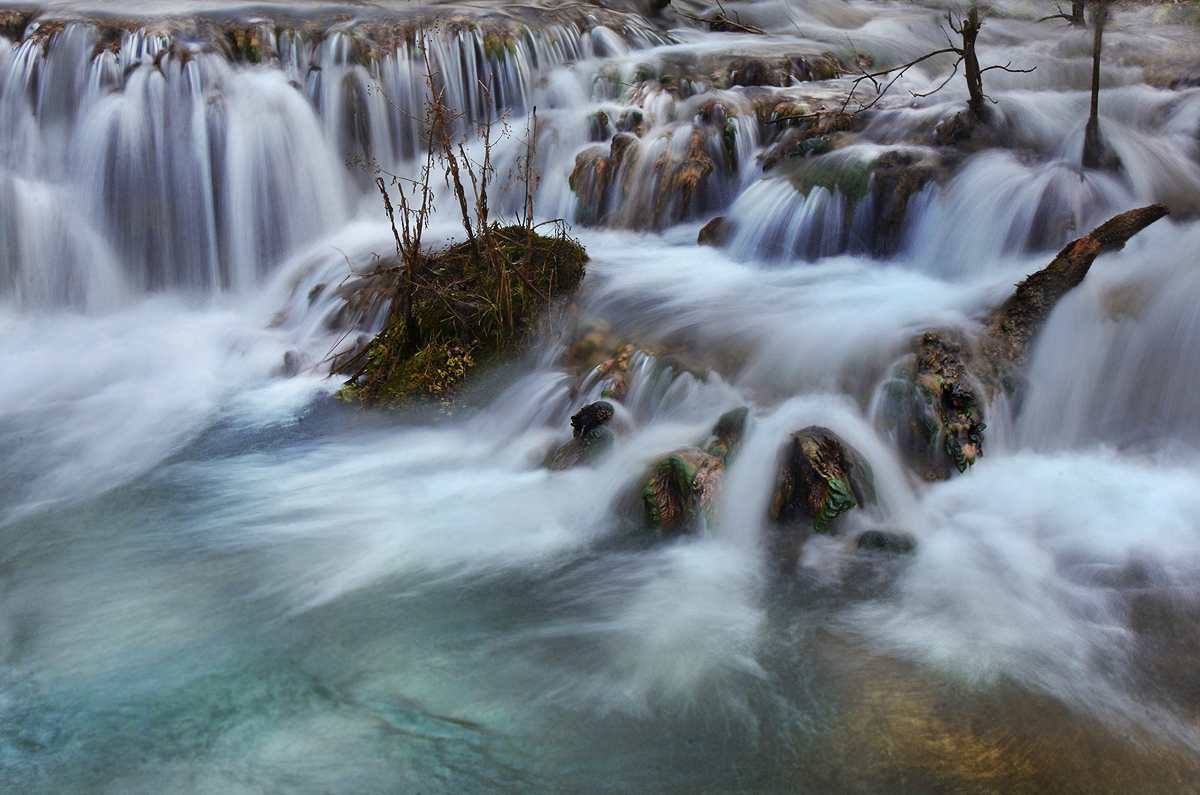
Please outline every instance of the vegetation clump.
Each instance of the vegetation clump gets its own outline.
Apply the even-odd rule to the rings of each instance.
[[[542,235],[533,221],[533,191],[538,178],[534,169],[537,114],[534,108],[518,176],[523,193],[522,209],[515,224],[503,225],[492,219],[488,193],[495,188],[495,169],[492,163],[493,124],[505,121],[488,116],[475,126],[482,159],[469,156],[463,114],[446,106],[435,72],[426,59],[426,80],[429,91],[424,120],[425,158],[417,179],[399,177],[374,166],[375,178],[395,242],[391,267],[381,268],[360,283],[373,296],[387,296],[388,322],[369,344],[334,371],[351,375],[341,395],[390,408],[407,401],[434,398],[446,404],[473,368],[494,359],[526,339],[538,321],[551,307],[554,299],[574,290],[583,278],[586,253],[559,222],[554,235]],[[466,241],[432,255],[423,249],[422,238],[434,209],[431,180],[440,171],[460,214]],[[486,107],[492,107],[490,86],[485,86]]]
[[[398,294],[407,286],[398,268],[387,269],[384,278],[392,283],[393,309],[386,327],[375,336],[366,352],[365,360],[354,372],[342,394],[387,408],[416,398],[450,399],[472,369],[495,359],[526,339],[556,297],[571,293],[583,278],[587,256],[582,247],[563,233],[547,237],[520,225],[493,228],[489,235],[496,247],[496,254],[512,265],[502,271],[474,256],[469,241],[425,258],[423,276],[408,297],[409,311],[404,311]]]

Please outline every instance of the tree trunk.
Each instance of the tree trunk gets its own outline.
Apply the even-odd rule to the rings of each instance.
[[[984,353],[998,365],[1025,370],[1036,338],[1050,313],[1062,297],[1084,279],[1096,257],[1101,253],[1119,250],[1138,232],[1170,213],[1164,205],[1150,205],[1114,217],[1087,235],[1068,244],[1047,267],[1031,275],[1018,285],[1012,296],[987,319],[988,329],[983,342]]]
[[[1072,5],[1071,20],[1071,24],[1076,25],[1082,25],[1086,24],[1084,15],[1085,5],[1085,0],[1073,0]]]
[[[1100,84],[1102,41],[1102,37],[1106,16],[1106,0],[1100,0],[1093,15],[1094,33],[1093,62],[1090,109],[1085,135],[1082,162],[1083,168],[1100,168],[1114,165],[1100,134],[1098,116],[1098,101]]]
[[[975,121],[984,121],[987,110],[986,99],[983,93],[981,71],[975,49],[976,40],[981,26],[977,7],[972,5],[962,26],[963,52],[964,69],[969,95],[968,111]]]

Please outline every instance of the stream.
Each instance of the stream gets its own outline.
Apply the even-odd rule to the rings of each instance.
[[[1200,793],[1200,13],[1194,5],[1114,4],[1104,36],[1099,125],[1119,169],[1080,167],[1090,96],[1093,31],[1067,25],[1051,2],[1003,0],[987,8],[977,47],[987,71],[988,123],[964,144],[938,140],[968,96],[952,53],[910,68],[877,104],[813,143],[795,139],[809,115],[841,110],[857,71],[892,68],[944,47],[965,7],[936,0],[729,0],[723,7],[746,30],[710,31],[708,3],[380,3],[73,0],[0,7],[0,565],[0,793],[351,795],[483,793],[747,793],[937,795],[944,793]],[[464,131],[492,120],[495,217],[521,214],[523,159],[534,149],[537,222],[564,221],[591,257],[566,330],[552,329],[475,378],[457,403],[394,413],[341,400],[329,360],[365,344],[383,318],[350,316],[341,287],[396,253],[375,173],[420,180],[428,68]],[[881,383],[927,329],[980,334],[983,317],[1067,244],[1116,214],[1158,202],[1172,213],[1109,254],[1055,307],[1034,346],[1018,399],[1001,395],[988,406],[986,449],[964,473],[929,483],[908,467],[879,410]],[[844,516],[839,532],[812,534],[789,563],[771,553],[769,510],[781,448],[804,427],[829,428],[871,463],[878,500]],[[650,465],[703,440],[723,412],[749,407],[744,438],[712,511],[694,531],[668,537],[646,526],[637,499]],[[585,331],[638,346],[615,411],[613,452],[594,466],[549,472],[548,455],[571,437],[570,417],[607,387],[568,351]],[[457,203],[438,173],[427,246],[462,240]],[[911,555],[859,549],[852,541],[867,529],[910,534]],[[896,191],[881,190],[883,163],[899,163]],[[875,98],[862,81],[846,111]],[[718,246],[696,243],[718,216]]]

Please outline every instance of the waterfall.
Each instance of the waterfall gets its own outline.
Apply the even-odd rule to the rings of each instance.
[[[0,11],[0,481],[0,791],[28,793],[680,793],[1193,792],[1200,777],[1200,704],[1192,673],[1200,648],[1200,272],[1200,108],[1192,8],[1116,6],[1104,34],[1099,127],[1119,166],[1086,170],[1080,163],[1090,99],[1092,31],[1069,26],[1046,0],[989,6],[977,47],[985,71],[988,114],[974,125],[953,51],[868,79],[959,41],[942,4],[775,0],[586,3],[356,4],[300,0],[258,6],[76,1]],[[360,405],[343,386],[381,351],[405,277],[396,264],[404,203],[428,190],[433,209],[422,245],[432,255],[464,240],[458,195],[429,136],[432,104],[445,111],[469,214],[487,161],[489,220],[530,224],[577,238],[590,255],[579,289],[542,296],[552,307],[512,350],[476,364],[459,390],[387,409]],[[1154,203],[1171,214],[1102,253],[1055,306],[1003,313],[1019,282],[1088,248],[1072,243],[1112,217]],[[487,289],[433,261],[437,297],[464,314],[502,311]],[[587,465],[551,470],[585,412],[600,416],[612,447]],[[662,519],[678,497],[679,525]]]

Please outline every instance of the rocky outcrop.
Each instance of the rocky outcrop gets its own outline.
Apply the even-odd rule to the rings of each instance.
[[[955,471],[961,473],[974,463],[983,450],[985,394],[969,368],[969,350],[950,334],[930,331],[923,335],[914,354],[902,363],[884,388],[884,409],[885,427],[913,470],[926,481],[946,480]]]

